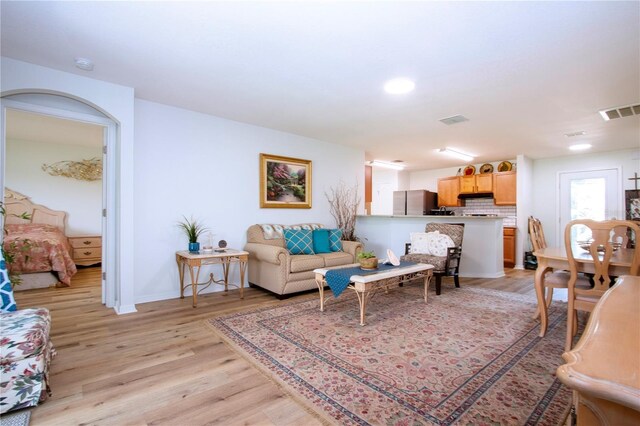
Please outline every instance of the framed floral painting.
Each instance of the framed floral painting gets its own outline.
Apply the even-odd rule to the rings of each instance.
[[[262,153],[260,157],[260,208],[311,208],[311,188],[312,162],[308,160],[266,154]]]
[[[626,215],[626,220],[631,220],[640,221],[640,190],[626,190],[625,193]]]

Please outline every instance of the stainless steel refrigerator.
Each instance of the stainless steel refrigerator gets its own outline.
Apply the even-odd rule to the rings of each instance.
[[[411,190],[407,191],[394,191],[393,196],[393,215],[425,215],[430,214],[431,209],[437,209],[437,193],[424,190]]]

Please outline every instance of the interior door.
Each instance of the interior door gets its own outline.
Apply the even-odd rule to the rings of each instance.
[[[620,179],[620,168],[571,172],[560,172],[559,177],[559,239],[560,244],[564,249],[564,230],[569,221],[577,219],[591,219],[596,220],[615,219],[624,219],[624,208],[622,199],[622,185]],[[578,239],[589,239],[589,234],[573,236]]]

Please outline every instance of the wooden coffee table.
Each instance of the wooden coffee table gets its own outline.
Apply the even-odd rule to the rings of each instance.
[[[428,289],[433,273],[433,265],[419,263],[419,264],[395,268],[365,275],[352,275],[347,289],[355,290],[360,306],[360,325],[364,327],[365,321],[366,307],[370,300],[379,290],[384,288],[386,294],[388,292],[389,286],[402,284],[422,277],[424,281],[424,301],[427,302],[427,295]],[[359,264],[351,264],[333,268],[320,268],[314,270],[316,283],[319,289],[320,301],[320,311],[324,311],[324,305],[326,300],[324,295],[326,283],[325,276],[328,270],[335,269],[353,267],[359,267]]]

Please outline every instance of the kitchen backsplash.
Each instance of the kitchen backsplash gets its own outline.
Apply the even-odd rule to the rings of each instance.
[[[476,214],[487,214],[496,215],[504,218],[503,222],[503,226],[508,227],[516,227],[516,206],[495,206],[492,198],[472,198],[468,200],[467,198],[465,207],[453,207],[447,209],[454,211],[456,216]]]

